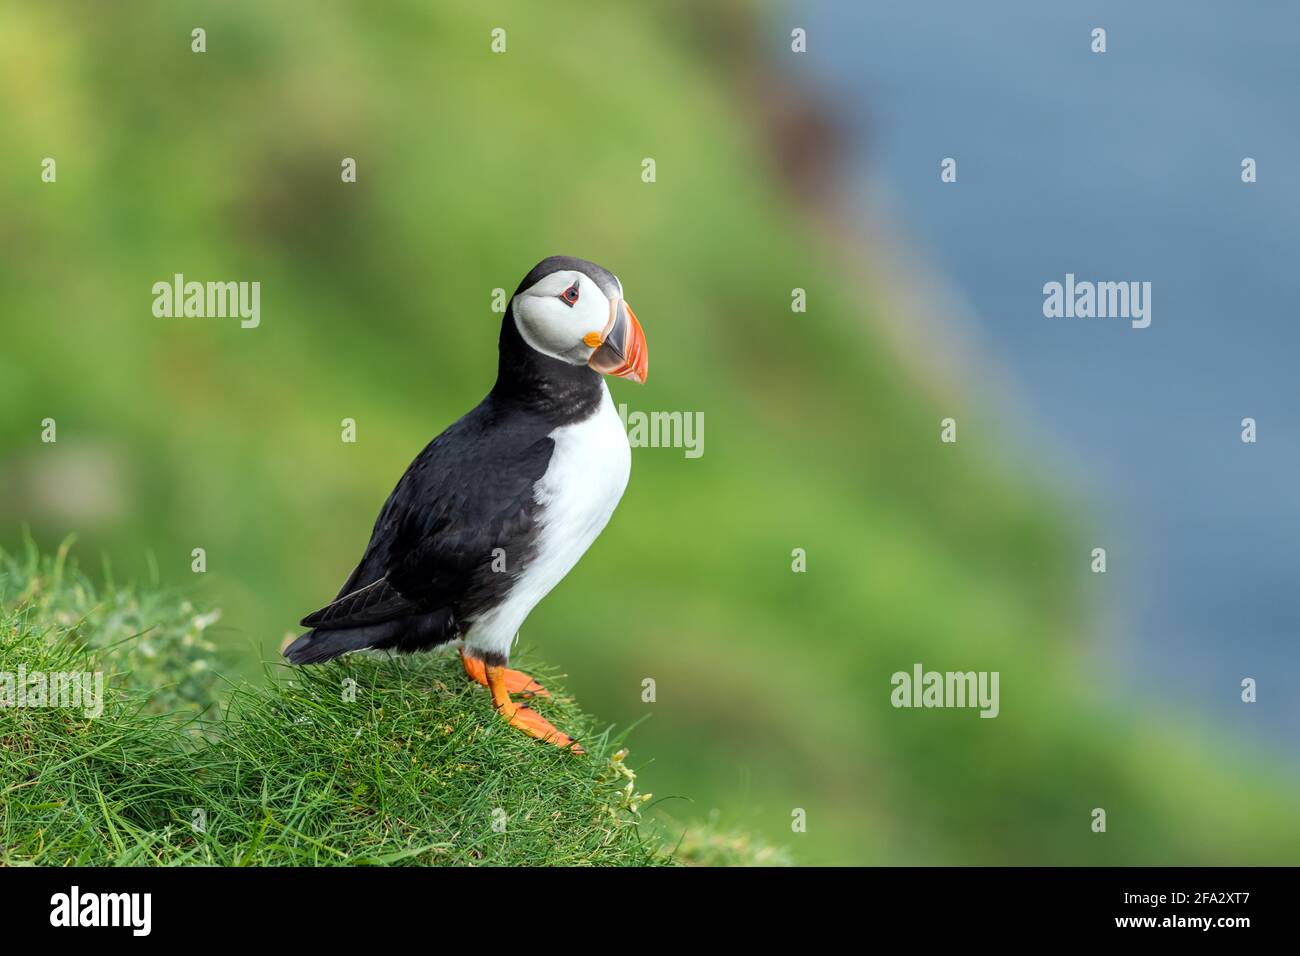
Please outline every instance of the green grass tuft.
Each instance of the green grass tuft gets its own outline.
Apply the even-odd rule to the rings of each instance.
[[[227,686],[221,704],[202,631],[210,619],[179,597],[109,585],[100,592],[66,563],[66,548],[54,559],[0,557],[0,672],[104,672],[104,713],[93,720],[78,709],[6,708],[0,711],[0,864],[81,865],[362,865],[366,864],[643,865],[669,861],[659,828],[641,824],[643,803],[619,740],[562,696],[539,704],[559,726],[579,737],[591,753],[582,757],[532,741],[496,718],[484,689],[465,681],[456,658],[355,658],[325,666],[297,669],[268,665],[266,684]],[[542,667],[536,672],[554,692],[558,676]]]

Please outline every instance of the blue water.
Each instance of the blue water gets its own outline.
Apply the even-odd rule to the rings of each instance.
[[[1230,733],[1300,752],[1300,338],[1296,276],[1300,242],[1300,3],[999,3],[822,1],[787,5],[772,16],[773,54],[807,75],[844,125],[863,214],[892,223],[967,308],[957,317],[1020,400],[1017,410],[1052,438],[1025,451],[1043,470],[1089,492],[1083,528],[1109,550],[1106,580],[1082,581],[1101,604],[1098,629],[1116,691],[1211,719]],[[1125,320],[1044,318],[1042,286],[1071,272],[1081,279],[1152,282],[1152,327],[1133,330]],[[808,53],[789,54],[789,29],[808,29]],[[958,182],[940,183],[939,163],[946,156],[958,160]],[[1259,681],[1259,703],[1240,703],[1240,679]],[[1106,27],[1108,52],[1091,53],[1091,29]],[[1257,419],[1258,443],[1242,444],[1240,421]],[[1258,183],[1241,183],[1242,158],[1258,161]]]

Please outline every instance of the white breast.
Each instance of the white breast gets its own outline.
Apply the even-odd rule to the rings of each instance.
[[[603,400],[596,413],[580,422],[555,429],[550,436],[555,445],[546,473],[536,483],[534,493],[539,506],[540,529],[534,556],[516,580],[506,600],[474,621],[465,636],[465,645],[506,655],[517,632],[532,609],[566,576],[606,525],[625,490],[630,473],[631,453],[626,433],[606,386],[602,382]]]

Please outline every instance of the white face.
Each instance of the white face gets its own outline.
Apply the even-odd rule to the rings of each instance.
[[[548,275],[513,298],[513,311],[516,325],[526,343],[539,352],[575,365],[585,365],[599,345],[599,338],[611,322],[612,304],[592,279],[580,271],[559,271]]]

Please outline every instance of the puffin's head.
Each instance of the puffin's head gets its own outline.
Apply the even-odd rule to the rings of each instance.
[[[538,263],[521,282],[509,307],[523,341],[535,351],[575,366],[587,365],[599,372],[645,383],[649,363],[645,336],[635,316],[622,297],[622,285],[616,276],[600,266],[578,258],[555,256]]]

